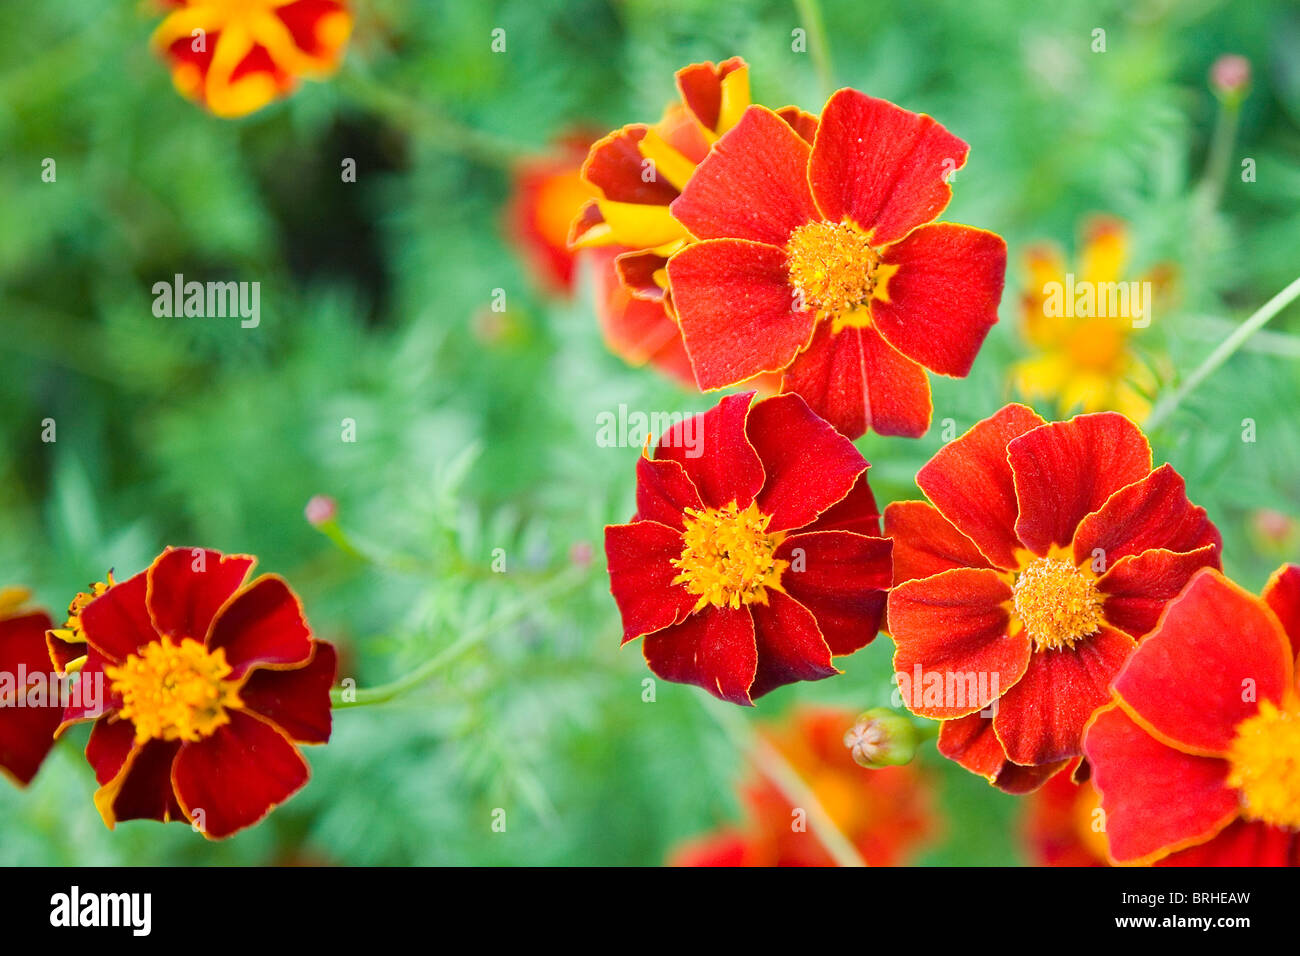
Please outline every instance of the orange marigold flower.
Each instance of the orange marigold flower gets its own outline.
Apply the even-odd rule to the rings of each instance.
[[[762,733],[806,783],[829,818],[868,863],[874,866],[904,865],[939,829],[929,780],[924,771],[911,765],[868,770],[856,765],[842,739],[855,720],[854,713],[822,708],[801,708],[783,726]],[[682,866],[829,866],[835,863],[818,838],[814,827],[803,825],[806,819],[776,785],[757,773],[741,792],[748,816],[743,826],[726,828],[706,838],[685,844],[670,857],[670,864]]]
[[[354,23],[346,0],[163,0],[170,11],[152,35],[152,44],[170,65],[174,84],[181,94],[206,106],[214,115],[230,118],[244,116],[293,91],[299,78],[321,78],[336,71]]]
[[[764,372],[783,372],[782,391],[800,393],[817,413],[851,439],[871,429],[881,434],[919,436],[930,426],[931,402],[927,371],[965,377],[996,317],[1004,280],[1006,248],[1001,236],[968,226],[933,222],[950,200],[949,174],[964,164],[969,146],[933,120],[847,88],[828,100],[811,141],[784,118],[760,106],[751,106],[704,160],[670,210],[696,240],[671,256],[667,269],[672,296],[698,385],[703,391],[729,386]]]
[[[1055,775],[1042,787],[1027,798],[1023,832],[1029,853],[1037,865],[1057,867],[1092,867],[1109,865],[1103,815],[1099,812],[1100,798],[1089,782],[1076,783],[1068,770]]]
[[[0,771],[22,787],[32,780],[53,745],[55,729],[59,726],[60,709],[50,695],[53,690],[44,634],[53,625],[49,615],[40,610],[24,610],[31,593],[22,588],[0,588]],[[30,696],[39,684],[44,684],[40,697]]]
[[[1175,600],[1114,681],[1114,701],[1094,716],[1086,734],[1085,749],[1106,815],[1110,854],[1115,862],[1199,866],[1300,866],[1300,692],[1295,665],[1300,647],[1300,565],[1286,565],[1275,573],[1258,599],[1212,569],[1202,570]]]
[[[879,535],[879,514],[866,478],[867,462],[848,440],[815,415],[798,395],[777,396],[751,403],[754,393],[728,396],[711,410],[674,426],[637,465],[637,510],[631,523],[606,527],[605,544],[612,591],[623,621],[623,644],[644,636],[643,651],[651,670],[665,680],[694,684],[722,699],[744,705],[784,684],[838,674],[831,657],[853,653],[876,637],[889,580],[890,543]]]
[[[255,823],[306,783],[309,769],[294,744],[325,744],[331,733],[330,687],[337,667],[334,647],[313,637],[296,596],[279,576],[264,575],[248,581],[255,559],[208,550],[169,548],[146,570],[109,588],[81,609],[80,619],[87,649],[79,680],[101,682],[104,699],[92,694],[66,707],[59,732],[74,723],[94,720],[86,753],[100,785],[94,802],[110,830],[120,820],[188,821],[211,839],[223,838]]]
[[[944,721],[937,744],[941,752],[1011,793],[1034,790],[1081,752],[1081,734],[1088,717],[1109,699],[1109,684],[1141,637],[1154,627],[1162,609],[1201,567],[1219,567],[1220,535],[1203,510],[1187,501],[1183,480],[1169,464],[1154,469],[1148,441],[1136,425],[1112,411],[1049,424],[1024,405],[1011,404],[944,447],[917,473],[917,483],[930,501],[893,502],[885,511],[885,531],[894,540],[894,583],[886,612],[896,648],[894,664],[904,703],[917,714]]]

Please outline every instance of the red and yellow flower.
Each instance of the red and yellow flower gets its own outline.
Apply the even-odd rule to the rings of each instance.
[[[928,429],[932,408],[926,371],[965,377],[996,315],[1004,281],[1006,248],[1000,236],[967,226],[933,222],[950,200],[949,174],[964,164],[969,146],[931,118],[845,88],[828,100],[811,140],[773,111],[752,105],[706,157],[670,210],[696,241],[673,255],[667,268],[674,304],[700,389],[723,388],[765,372],[783,372],[782,391],[801,393],[813,409],[851,439],[871,429],[882,434],[918,436]]]
[[[751,403],[752,393],[725,397],[713,409],[673,427],[638,463],[637,510],[631,523],[606,527],[605,543],[612,592],[623,619],[623,644],[643,636],[643,652],[652,671],[665,680],[699,685],[721,699],[743,704],[789,682],[822,679],[838,672],[831,657],[852,653],[872,641],[878,629],[889,581],[890,543],[879,535],[879,514],[866,477],[867,463],[850,442],[815,415],[798,395],[777,396]]]
[[[175,87],[184,96],[202,104],[217,116],[231,118],[247,115],[294,91],[299,78],[323,78],[337,70],[354,23],[346,0],[162,0],[170,11],[154,32],[151,44],[169,62]]]
[[[1300,866],[1300,692],[1295,675],[1300,642],[1300,565],[1286,565],[1273,576],[1259,599],[1211,569],[1198,573],[1180,596],[1169,604],[1159,622],[1114,681],[1114,701],[1094,716],[1086,734],[1085,749],[1106,815],[1110,854],[1115,862],[1203,866]]]
[[[61,711],[49,695],[58,689],[52,685],[44,634],[53,624],[45,611],[25,609],[30,592],[19,588],[0,588],[0,739],[0,771],[22,787],[32,780],[52,746]],[[44,681],[44,698],[30,697],[37,683]]]
[[[77,722],[94,720],[86,752],[99,784],[94,802],[109,829],[125,819],[185,820],[215,840],[254,824],[305,784],[310,771],[294,744],[325,744],[331,733],[330,687],[337,667],[334,647],[313,637],[296,596],[279,576],[263,575],[248,581],[255,559],[205,549],[172,549],[161,554],[148,569],[111,587],[80,610],[80,625],[87,647],[79,679],[103,681],[104,700],[85,699],[65,710],[59,732]]]
[[[905,703],[917,714],[942,720],[939,751],[1009,792],[1031,791],[1081,753],[1081,733],[1092,712],[1109,700],[1109,684],[1140,639],[1198,569],[1219,566],[1220,535],[1203,510],[1187,501],[1183,480],[1169,464],[1153,469],[1151,449],[1139,428],[1118,413],[1097,413],[1049,424],[1025,406],[1011,404],[943,448],[918,472],[917,483],[929,500],[892,503],[885,511],[885,530],[894,542],[894,586],[888,602],[889,629],[896,645],[894,663]]]
[[[855,764],[843,742],[845,732],[854,722],[854,713],[822,708],[803,708],[795,712],[783,727],[760,731],[810,789],[833,824],[871,866],[902,866],[939,830],[930,782],[924,771],[912,765],[867,770]],[[815,827],[794,827],[797,817],[791,800],[771,781],[757,772],[741,792],[747,815],[743,825],[726,827],[710,835],[684,844],[670,857],[670,864],[681,866],[830,866],[835,862],[818,838]]]
[[[92,582],[89,591],[78,593],[69,604],[66,620],[61,628],[51,628],[46,635],[46,643],[50,659],[59,675],[77,671],[84,662],[87,652],[86,638],[81,623],[81,614],[89,603],[104,593],[115,584],[111,569],[103,582]]]

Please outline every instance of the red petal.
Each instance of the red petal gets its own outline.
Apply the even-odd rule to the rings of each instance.
[[[835,223],[850,218],[870,234],[875,245],[882,245],[898,240],[919,225],[932,221],[947,206],[952,193],[945,176],[965,164],[969,146],[928,116],[909,112],[884,100],[873,98],[851,89],[842,89],[830,97],[823,110],[809,167],[809,180],[824,218]]]
[[[213,619],[223,604],[240,589],[255,562],[254,558],[242,555],[225,556],[216,551],[205,549],[168,548],[147,571],[147,602],[156,632],[178,641],[187,637],[202,642],[206,640]]]
[[[1162,550],[1153,550],[1120,558],[1097,583],[1098,590],[1105,595],[1104,612],[1107,622],[1134,637],[1141,638],[1154,627],[1168,602],[1179,595],[1196,572],[1206,567],[1219,568],[1219,559],[1217,546],[1208,546],[1186,554]]]
[[[813,523],[799,530],[803,533],[815,531],[850,531],[873,537],[881,536],[880,512],[868,483],[867,472],[863,471],[858,478],[850,492],[840,501],[819,515]]]
[[[1052,545],[1069,546],[1082,519],[1105,505],[1107,499],[1119,489],[1148,475],[1152,462],[1150,446],[1139,428],[1124,416],[1114,412],[1100,412],[1042,426],[1011,441],[1007,449],[1020,509],[1015,531],[1026,546],[1041,556],[1047,554]]]
[[[731,610],[708,606],[670,628],[647,636],[643,645],[644,655],[651,670],[662,679],[699,686],[721,699],[744,705],[752,704],[749,690],[755,679],[758,661],[754,624],[748,609]]]
[[[133,747],[118,773],[95,792],[94,801],[105,822],[111,830],[118,822],[136,819],[164,821],[188,818],[177,802],[173,788],[171,774],[176,757],[182,746],[181,742],[154,739]]]
[[[1025,794],[1036,790],[1063,768],[1064,763],[1055,763],[1032,767],[1021,766],[1008,761],[1004,750],[994,731],[992,718],[973,713],[967,716],[942,722],[937,745],[940,753],[969,770],[984,777],[1004,792],[1015,794]]]
[[[1289,638],[1293,656],[1300,655],[1300,565],[1289,564],[1281,567],[1273,574],[1264,589],[1262,597],[1278,618]]]
[[[703,506],[698,493],[683,467],[677,462],[664,459],[655,460],[642,456],[637,462],[637,511],[633,521],[653,521],[684,531],[683,513],[686,508],[701,510]]]
[[[1217,835],[1208,841],[1165,857],[1154,864],[1163,867],[1280,867],[1300,865],[1300,836],[1290,831],[1257,822],[1238,819],[1229,825]]]
[[[734,501],[740,509],[747,508],[761,489],[765,480],[760,460],[747,435],[746,423],[754,392],[726,396],[713,408],[670,429],[655,449],[655,459],[676,461],[684,468],[706,507],[723,508]]]
[[[124,581],[119,582],[89,604],[81,614],[81,623],[88,642],[112,662],[120,662],[146,644],[159,640],[146,605],[147,572],[142,572]]]
[[[1124,557],[1152,549],[1162,549],[1174,552],[1191,552],[1208,545],[1221,546],[1221,538],[1216,528],[1208,519],[1204,509],[1193,505],[1186,497],[1184,481],[1171,465],[1166,463],[1139,480],[1118,490],[1096,511],[1083,519],[1074,535],[1073,546],[1076,565],[1091,561],[1096,550],[1101,548],[1108,568]]]
[[[923,368],[894,349],[872,328],[850,327],[833,334],[830,322],[819,323],[810,345],[785,371],[781,390],[800,393],[818,414],[851,439],[872,430],[883,435],[918,437],[928,429],[932,410],[929,381]]]
[[[750,691],[750,699],[755,699],[777,688],[793,682],[819,680],[839,673],[831,659],[831,650],[823,636],[812,613],[795,600],[778,591],[768,590],[768,604],[753,603],[748,607],[752,616],[757,650],[757,669]]]
[[[120,696],[112,693],[111,684],[104,672],[104,667],[110,663],[95,647],[89,646],[85,662],[79,671],[78,683],[84,689],[78,693],[74,684],[74,696],[69,699],[69,706],[64,709],[57,733],[61,734],[70,725],[114,713],[123,705]],[[97,689],[93,692],[86,692],[92,685]]]
[[[604,198],[618,202],[648,205],[668,205],[679,195],[677,189],[658,176],[647,182],[643,177],[644,159],[638,145],[649,129],[644,124],[634,124],[615,131],[593,144],[583,167],[583,176],[603,193]]]
[[[85,753],[88,761],[94,772],[97,783],[104,786],[118,776],[134,750],[135,740],[135,729],[132,721],[105,719],[98,721],[92,726]]]
[[[667,865],[673,867],[736,867],[745,866],[755,853],[749,841],[740,833],[728,830],[709,836],[690,841],[679,846],[670,855]]]
[[[697,239],[745,239],[783,247],[794,228],[820,218],[807,182],[808,144],[777,114],[761,106],[750,106],[733,129],[723,136],[696,170],[680,197],[672,203],[671,212]]]
[[[36,774],[53,744],[55,732],[61,722],[62,708],[58,706],[59,681],[51,671],[51,664],[45,639],[46,631],[54,625],[46,613],[36,612],[0,620],[0,672],[7,676],[16,696],[0,695],[0,770],[6,771],[21,785],[26,785]],[[32,678],[44,680],[44,706],[33,706],[28,695],[34,686]],[[18,687],[19,670],[25,673],[24,686]]]
[[[759,510],[772,518],[767,526],[770,533],[807,526],[823,511],[844,498],[867,468],[867,462],[853,444],[826,422],[816,416],[799,395],[784,394],[758,401],[751,409],[746,426],[746,433],[762,464],[766,479],[757,499]]]
[[[606,526],[605,545],[612,594],[620,611],[624,629],[623,643],[681,622],[688,616],[698,599],[683,586],[671,583],[680,572],[670,561],[681,557],[684,546],[680,532],[655,522],[642,521],[629,524]]]
[[[994,233],[956,224],[942,223],[920,227],[895,244],[885,249],[881,262],[898,267],[898,271],[888,278],[887,297],[871,303],[872,322],[886,340],[903,355],[938,373],[959,377],[967,375],[991,326],[995,324],[1005,276],[1006,242]]]
[[[894,541],[893,556],[893,582],[897,584],[909,580],[922,578],[956,568],[986,568],[991,567],[972,541],[955,528],[939,511],[925,501],[904,501],[888,504],[885,514],[885,534]]]
[[[649,362],[691,390],[697,386],[677,323],[666,310],[664,301],[652,302],[636,297],[619,281],[616,269],[615,253],[608,249],[591,249],[581,253],[593,260],[595,271],[595,300],[597,316],[604,339],[610,350],[631,364],[638,365]]]
[[[722,90],[721,82],[724,77],[746,65],[741,57],[733,57],[715,65],[710,62],[692,64],[677,71],[675,76],[677,88],[683,102],[700,124],[707,129],[717,131],[720,115]]]
[[[218,840],[256,823],[305,784],[310,774],[306,763],[291,743],[271,725],[242,711],[229,711],[231,721],[203,740],[185,745],[175,760],[172,772],[173,784],[186,818],[201,823],[205,836]]]
[[[1286,637],[1273,614],[1257,599],[1213,570],[1199,571],[1182,595],[1169,604],[1162,619],[1115,681],[1115,690],[1138,717],[1172,745],[1203,755],[1226,754],[1238,724],[1257,711],[1259,699],[1282,703],[1292,681],[1292,662]]]
[[[1022,546],[1014,531],[1018,513],[1016,492],[1007,456],[1007,446],[1010,441],[1043,424],[1043,420],[1024,405],[1010,404],[942,448],[917,474],[917,484],[943,515],[975,544],[990,561],[999,567],[1011,569],[1018,567],[1017,552]]]
[[[904,677],[911,683],[910,694],[904,692],[904,703],[916,714],[939,719],[956,718],[982,709],[1022,678],[1030,655],[1030,641],[1024,633],[1008,635],[1010,588],[994,571],[964,568],[947,571],[929,578],[905,582],[890,591],[887,612],[891,634],[897,647],[893,665],[901,683]],[[936,673],[943,679],[944,701],[928,701],[924,691]],[[916,686],[916,667],[920,667],[924,684]]]
[[[776,111],[779,116],[792,127],[799,136],[811,145],[814,141],[819,122],[818,117],[795,106],[787,106]]]
[[[1224,760],[1188,755],[1158,742],[1139,727],[1115,704],[1100,711],[1088,727],[1084,748],[1092,768],[1092,782],[1101,795],[1111,855],[1116,862],[1137,862],[1208,839],[1238,815],[1238,796],[1223,784],[1230,765]]]
[[[208,646],[212,649],[225,648],[227,661],[232,669],[231,680],[237,680],[253,667],[281,667],[303,664],[311,658],[313,645],[310,631],[299,600],[284,580],[275,575],[263,575],[245,589],[222,610],[212,625]]]
[[[782,575],[781,584],[787,594],[811,612],[833,655],[849,654],[871,642],[879,629],[890,581],[890,542],[886,539],[838,531],[795,534],[785,539],[776,551],[776,558],[793,562]]]
[[[1081,736],[1086,723],[1095,710],[1109,701],[1109,685],[1135,646],[1134,640],[1119,632],[1104,627],[1100,632],[1077,643],[1073,649],[1035,651],[1021,680],[1002,696],[995,721],[995,728],[1010,760],[1023,765],[1039,765],[1068,759],[1081,754]]]
[[[674,255],[668,262],[668,275],[684,341],[700,389],[709,390],[736,384],[763,372],[776,372],[786,367],[809,342],[817,318],[813,311],[794,311],[795,301],[788,282],[786,255],[779,247],[741,239],[726,239],[693,243]]]
[[[253,672],[239,690],[239,696],[244,708],[257,713],[271,721],[291,739],[302,743],[321,744],[328,742],[332,728],[330,691],[335,679],[337,656],[333,646],[325,642],[317,642],[312,662],[304,667],[287,671],[263,669]]]

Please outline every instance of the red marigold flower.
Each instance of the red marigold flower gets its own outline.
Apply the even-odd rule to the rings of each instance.
[[[57,686],[51,686],[45,635],[53,622],[44,611],[24,610],[30,592],[17,588],[2,588],[0,592],[0,770],[18,785],[24,786],[32,780],[52,746],[61,711],[51,694],[57,692]],[[29,696],[41,680],[45,681],[43,699]]]
[[[1139,428],[1117,412],[1101,412],[1049,424],[1027,407],[1012,403],[942,449],[917,474],[917,484],[930,500],[892,503],[885,511],[885,533],[894,540],[894,586],[888,602],[889,629],[896,645],[894,664],[904,701],[915,713],[945,721],[937,744],[941,752],[1007,791],[1031,791],[1081,753],[1081,732],[1092,712],[1109,700],[1109,683],[1141,637],[1153,628],[1162,609],[1201,567],[1219,567],[1220,535],[1203,510],[1187,501],[1183,480],[1169,464],[1152,470],[1151,449]],[[992,720],[979,713],[997,702]]]
[[[170,64],[174,85],[181,94],[206,106],[214,115],[230,118],[246,115],[293,91],[300,77],[321,78],[337,70],[354,22],[345,0],[163,0],[171,11],[153,33],[152,45]]]
[[[553,155],[533,157],[520,163],[514,170],[512,195],[506,211],[507,234],[517,247],[539,283],[549,292],[566,295],[571,291],[575,269],[575,251],[568,246],[569,227],[575,217],[596,194],[596,189],[582,178],[581,168],[593,138],[582,133],[571,133],[560,138]]]
[[[670,429],[650,455],[638,460],[637,509],[631,523],[606,527],[605,543],[612,592],[623,619],[623,644],[644,636],[643,651],[651,670],[665,680],[699,685],[721,699],[744,704],[784,684],[838,674],[831,657],[852,653],[872,641],[878,629],[889,581],[890,543],[879,535],[879,514],[866,477],[867,463],[849,441],[813,414],[799,396],[778,396],[751,403],[754,392],[723,398],[717,406]]]
[[[1114,681],[1114,701],[1092,717],[1084,746],[1106,815],[1110,855],[1116,862],[1203,866],[1300,866],[1300,692],[1296,679],[1296,658],[1300,648],[1300,565],[1286,565],[1273,576],[1259,599],[1211,569],[1199,572],[1169,607]]]
[[[841,738],[855,720],[851,712],[821,708],[801,708],[782,727],[760,731],[806,783],[831,821],[871,866],[895,866],[907,862],[939,829],[928,776],[914,765],[868,770],[856,765]],[[757,773],[741,792],[748,816],[742,826],[725,828],[705,838],[688,842],[671,855],[670,864],[680,866],[829,866],[835,863],[818,838],[815,827],[794,825],[807,816],[775,784]]]
[[[281,577],[267,574],[248,582],[255,558],[201,549],[169,548],[146,570],[114,586],[85,606],[80,616],[88,651],[79,679],[103,681],[103,700],[85,699],[65,710],[59,731],[74,723],[94,719],[86,754],[100,785],[94,802],[110,830],[118,821],[139,819],[190,821],[210,838],[219,839],[255,823],[306,783],[310,770],[294,745],[326,743],[331,734],[330,690],[337,666],[334,647],[313,637],[297,598]]]
[[[852,439],[871,429],[882,434],[918,436],[927,430],[932,410],[926,370],[957,377],[966,376],[988,330],[995,323],[1005,275],[1006,247],[1000,236],[967,226],[932,222],[950,201],[949,173],[965,164],[968,146],[932,119],[846,88],[830,97],[811,143],[782,118],[763,107],[752,106],[702,163],[672,207],[672,214],[698,241],[675,253],[667,267],[674,302],[700,389],[725,387],[763,372],[784,371],[782,390],[800,392],[816,412]]]
[[[1109,865],[1103,815],[1099,814],[1099,797],[1090,782],[1076,783],[1068,769],[1050,778],[1046,784],[1027,798],[1024,822],[1024,837],[1030,854],[1037,865],[1055,867],[1093,867]]]

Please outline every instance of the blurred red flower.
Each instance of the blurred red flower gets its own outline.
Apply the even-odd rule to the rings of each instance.
[[[1038,866],[1069,867],[1109,866],[1102,814],[1098,814],[1099,796],[1089,782],[1076,783],[1068,769],[1053,776],[1039,789],[1026,798],[1023,834],[1031,857]]]
[[[533,157],[520,162],[513,171],[511,197],[506,209],[506,232],[542,288],[551,293],[566,296],[571,292],[575,269],[575,252],[567,243],[570,224],[586,203],[596,194],[596,190],[582,178],[581,169],[593,137],[575,131],[560,138],[551,154]]]
[[[23,609],[30,594],[25,589],[3,588],[0,592],[0,769],[18,785],[24,786],[32,780],[52,746],[61,711],[50,695],[54,690],[45,640],[46,631],[53,625],[49,615],[43,611]],[[44,683],[44,690],[38,690],[37,683]]]

